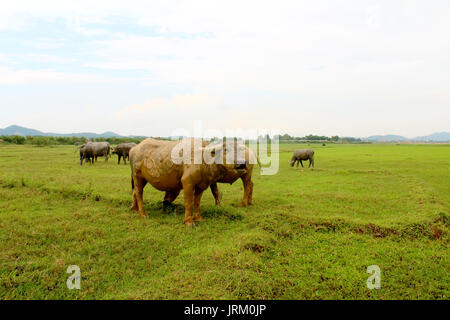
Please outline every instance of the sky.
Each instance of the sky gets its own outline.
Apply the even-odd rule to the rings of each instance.
[[[66,133],[87,131],[101,133],[109,130],[123,135],[168,136],[181,129],[191,130],[194,123],[200,121],[205,130],[225,131],[235,129],[275,130],[297,136],[310,134],[364,137],[377,134],[397,134],[412,137],[450,129],[450,1],[383,0],[253,1],[134,1],[97,0],[93,1],[15,1],[3,2],[0,12],[0,128],[15,124],[48,132]]]

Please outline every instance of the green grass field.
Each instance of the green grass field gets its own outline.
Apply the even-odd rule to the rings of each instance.
[[[150,216],[146,219],[131,211],[130,167],[117,164],[117,157],[105,163],[103,157],[94,165],[80,165],[74,146],[43,147],[0,145],[0,299],[450,299],[449,268],[450,145],[315,145],[316,169],[293,169],[288,164],[292,151],[299,145],[287,144],[280,146],[280,170],[276,176],[260,176],[257,169],[254,175],[254,204],[246,209],[239,206],[243,191],[240,180],[232,185],[218,185],[223,193],[222,205],[216,208],[210,191],[204,193],[200,211],[204,219],[196,228],[184,227],[183,195],[165,212],[162,207],[163,194],[148,186],[144,190],[145,207]],[[81,269],[81,290],[69,290],[66,286],[68,265],[78,265]],[[366,267],[377,264],[381,270],[381,289],[368,290]]]

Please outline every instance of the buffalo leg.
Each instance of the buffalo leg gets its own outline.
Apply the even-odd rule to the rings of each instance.
[[[192,226],[194,223],[191,216],[192,208],[194,200],[194,188],[191,182],[186,179],[182,179],[182,185],[183,183],[184,196],[185,214],[184,223],[188,226]]]
[[[304,167],[301,159],[300,161],[300,165],[301,163],[302,169]]]
[[[243,182],[244,188],[244,194],[242,202],[242,206],[245,207],[248,205],[250,205],[252,203],[253,183],[251,180],[251,175],[245,174],[247,175],[242,176],[241,178]]]
[[[215,200],[215,204],[218,205],[220,205],[221,198],[222,194],[220,193],[218,188],[217,183],[213,183],[215,184],[211,184],[210,188]]]
[[[247,198],[248,198],[248,205],[251,205],[252,203],[253,187],[253,183],[250,179],[249,181],[249,190]]]
[[[121,157],[123,157],[124,165],[126,165],[126,157],[128,156],[124,155]]]
[[[294,161],[298,164],[296,166],[298,169],[299,163],[301,161],[298,160]]]
[[[309,167],[311,167],[311,164],[314,169],[314,158],[311,158],[309,161]]]
[[[133,198],[131,210],[134,211],[139,212],[137,197],[137,196],[134,190],[135,187],[134,182],[134,178],[132,181],[132,188]]]
[[[132,209],[136,210],[135,205],[136,203],[140,215],[144,217],[148,217],[148,215],[145,211],[143,203],[143,190],[145,186],[146,182],[146,180],[135,176],[136,177],[133,177],[134,182],[133,195],[133,204]]]
[[[133,189],[133,200],[131,210],[137,212],[139,212],[138,203],[137,197],[135,192],[134,191],[134,187]]]
[[[119,153],[118,156],[118,164],[120,164],[121,155]]]
[[[199,209],[202,195],[204,191],[204,190],[195,189],[194,199],[193,218],[194,221],[197,222],[202,220],[202,218],[199,213]]]

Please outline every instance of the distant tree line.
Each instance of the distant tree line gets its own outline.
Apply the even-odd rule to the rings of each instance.
[[[90,141],[94,142],[97,141],[106,141],[113,145],[125,142],[133,142],[138,143],[145,139],[144,137],[124,137],[98,138],[72,137],[35,136],[29,136],[12,135],[8,136],[0,136],[0,143],[4,143],[24,145],[26,144],[39,146],[58,145],[80,145]],[[314,135],[309,135],[302,137],[295,137],[287,134],[279,135],[280,142],[289,143],[322,143],[326,142],[331,143],[367,143],[359,138],[332,136],[331,137]],[[156,139],[169,140],[169,138],[161,137],[156,137]],[[270,136],[265,137],[270,141]]]
[[[49,145],[80,145],[90,141],[94,142],[99,141],[106,141],[113,145],[125,142],[133,142],[137,143],[141,142],[145,138],[118,138],[114,137],[110,138],[93,138],[89,139],[84,137],[64,137],[42,136],[29,136],[11,135],[9,136],[0,136],[0,142],[4,143],[24,145],[48,146]]]
[[[290,136],[289,134],[279,135],[279,140],[283,142],[292,142],[296,143],[309,142],[318,142],[341,143],[365,143],[364,141],[359,138],[349,137],[348,137],[330,136],[332,137],[315,135],[310,134],[303,137],[298,137]]]

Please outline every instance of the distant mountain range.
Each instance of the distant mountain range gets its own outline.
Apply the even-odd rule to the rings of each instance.
[[[426,136],[422,136],[411,138],[407,138],[402,136],[396,135],[377,135],[368,137],[363,140],[374,142],[409,142],[407,141],[415,142],[413,141],[422,142],[450,142],[450,132],[438,132]]]
[[[43,136],[66,137],[75,137],[98,138],[116,138],[124,137],[113,132],[105,132],[100,134],[89,132],[85,132],[64,134],[56,133],[44,132],[34,129],[27,128],[15,125],[12,125],[4,129],[0,129],[0,135],[10,135],[33,136]]]
[[[418,137],[414,138],[417,141],[425,141],[442,142],[446,142],[450,141],[450,132],[436,132],[438,133],[434,133],[427,136]]]
[[[373,142],[387,142],[402,141],[406,141],[409,139],[407,138],[402,136],[396,135],[375,135],[373,136],[367,137],[367,138],[363,140],[367,140]]]
[[[71,133],[67,134],[44,132],[34,129],[27,128],[15,125],[13,125],[4,129],[0,129],[0,135],[10,135],[33,136],[43,136],[66,137],[75,137],[98,138],[120,138],[125,137],[110,131],[102,133],[101,134],[89,132]],[[438,132],[429,135],[412,138],[408,138],[397,135],[376,135],[361,139],[363,140],[374,142],[406,142],[410,141],[425,142],[450,142],[450,132]],[[137,136],[125,136],[128,137],[139,137]]]

